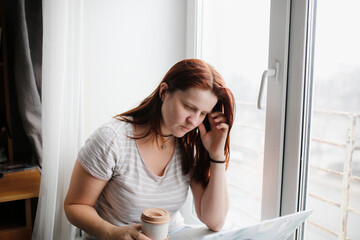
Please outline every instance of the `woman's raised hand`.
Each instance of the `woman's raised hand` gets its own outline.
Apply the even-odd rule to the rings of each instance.
[[[202,142],[205,148],[209,153],[211,159],[217,160],[225,160],[224,150],[227,136],[229,131],[229,126],[226,118],[222,112],[213,112],[208,115],[208,119],[210,124],[210,130],[207,132],[205,127],[203,123],[198,126]]]

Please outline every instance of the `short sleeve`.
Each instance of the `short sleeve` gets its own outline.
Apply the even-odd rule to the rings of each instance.
[[[85,170],[93,176],[99,179],[108,181],[112,176],[115,168],[119,159],[119,147],[116,140],[116,135],[114,131],[105,125],[96,130],[86,141],[84,145],[80,150],[78,154],[78,158],[81,165]]]

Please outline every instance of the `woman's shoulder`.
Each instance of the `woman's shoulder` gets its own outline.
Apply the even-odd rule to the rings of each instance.
[[[87,138],[86,142],[93,142],[95,141],[100,143],[103,145],[108,145],[121,142],[123,143],[128,141],[133,135],[133,128],[131,123],[126,122],[116,119],[112,119],[107,122],[106,122],[101,125]]]
[[[102,125],[99,129],[101,131],[109,131],[113,133],[115,137],[128,136],[126,137],[134,135],[133,134],[133,127],[131,123],[127,122],[114,118],[110,120]]]

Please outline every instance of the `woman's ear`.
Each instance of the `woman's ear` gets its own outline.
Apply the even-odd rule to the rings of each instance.
[[[160,84],[159,96],[162,100],[163,102],[166,94],[166,92],[168,88],[168,84],[164,82]]]

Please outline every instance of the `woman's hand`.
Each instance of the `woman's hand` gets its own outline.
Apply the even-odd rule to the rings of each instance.
[[[206,132],[206,129],[203,123],[198,126],[202,142],[205,148],[209,152],[210,158],[216,160],[225,160],[224,151],[226,140],[228,133],[229,129],[229,125],[227,124],[227,120],[223,113],[219,112],[213,112],[208,115],[210,126],[210,131]]]
[[[132,225],[124,226],[114,227],[112,231],[108,240],[134,240],[132,239],[141,240],[152,240],[146,236],[142,233],[141,232],[141,224],[134,224],[136,225]]]

